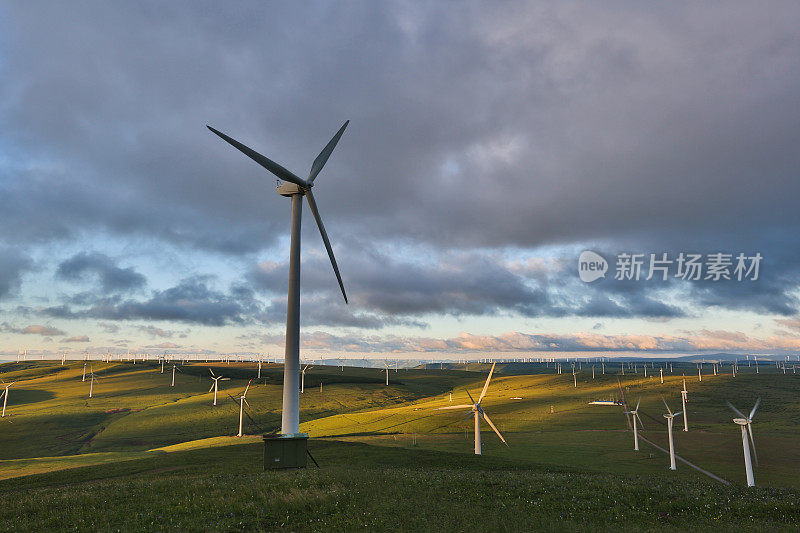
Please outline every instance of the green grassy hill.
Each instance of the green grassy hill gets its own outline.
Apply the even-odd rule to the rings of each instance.
[[[679,410],[681,381],[678,372],[666,375],[663,386],[657,377],[602,375],[583,368],[575,388],[570,370],[560,375],[536,365],[499,365],[482,405],[509,443],[507,447],[483,424],[483,456],[473,456],[472,422],[459,411],[434,411],[441,406],[470,402],[466,392],[480,394],[489,366],[391,371],[389,387],[384,385],[385,374],[377,369],[318,367],[309,371],[301,401],[301,430],[311,434],[310,449],[322,467],[288,472],[263,472],[261,433],[277,429],[280,419],[282,367],[266,364],[250,389],[246,436],[238,439],[238,404],[232,400],[256,374],[254,365],[214,363],[214,372],[233,378],[221,383],[217,406],[212,406],[208,365],[183,365],[172,388],[169,366],[162,375],[157,365],[95,362],[94,398],[88,399],[89,381],[81,382],[83,363],[28,363],[0,365],[1,379],[12,382],[6,418],[0,422],[0,529],[184,530],[291,529],[503,530],[706,529],[757,528],[796,530],[800,523],[799,439],[800,377],[762,369],[762,373],[688,378],[690,432],[676,420],[677,454],[732,483],[725,486],[680,463],[676,472],[668,471],[668,457],[642,441],[640,452],[633,452],[633,439],[621,408],[588,405],[589,400],[620,397],[620,382],[626,399],[634,403],[640,396],[645,438],[666,447],[663,396]],[[725,400],[748,412],[759,395],[763,401],[753,424],[760,462],[756,472],[757,489],[745,489],[741,438]]]

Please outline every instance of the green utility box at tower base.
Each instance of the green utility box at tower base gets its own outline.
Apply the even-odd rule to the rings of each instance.
[[[295,468],[305,468],[307,461],[307,448],[308,434],[302,433],[297,434],[263,435],[265,445],[264,466],[264,470],[274,469]]]

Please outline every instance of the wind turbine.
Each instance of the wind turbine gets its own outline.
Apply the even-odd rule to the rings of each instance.
[[[6,409],[8,396],[9,394],[9,389],[12,385],[16,383],[15,381],[4,385],[5,386],[4,391],[2,394],[4,398],[3,402],[2,415],[0,415],[0,416],[4,418],[5,416]]]
[[[169,386],[174,387],[175,385],[175,374],[176,370],[181,371],[177,368],[176,364],[173,363],[172,374],[171,385]]]
[[[216,376],[210,368],[209,369],[212,376],[213,384],[209,391],[210,393],[213,389],[214,394],[214,398],[213,405],[216,406],[217,404],[218,380],[228,380],[231,378],[225,378],[222,376]]]
[[[95,378],[95,376],[93,372],[93,368],[90,364],[90,385],[89,398],[93,398],[93,385]]]
[[[480,404],[486,394],[495,366],[494,362],[488,376],[481,394],[476,403],[467,389],[467,393],[470,399],[474,403],[443,407],[436,410],[448,410],[469,408],[470,412],[462,418],[462,420],[474,415],[474,429],[475,441],[474,450],[476,455],[481,455],[481,446],[480,419],[482,416],[498,436],[504,444],[508,445],[504,438],[491,421]]]
[[[742,418],[732,419],[735,423],[741,426],[745,467],[748,487],[755,486],[753,471],[753,466],[750,455],[750,448],[752,445],[753,461],[758,467],[758,461],[752,431],[752,419],[760,403],[759,397],[749,415],[745,416],[742,412],[735,408],[730,402],[726,402],[729,407]]]
[[[383,363],[386,368],[386,386],[390,385],[389,384],[389,368],[388,364],[384,361]]]
[[[674,417],[682,413],[681,412],[673,413],[666,402],[666,400],[662,397],[664,404],[668,411],[668,414],[663,415],[667,420],[668,429],[670,461],[670,470],[676,470],[676,465],[674,448],[673,433],[673,425]]]
[[[240,402],[239,428],[238,437],[243,437],[243,407],[246,402],[249,408],[249,404],[246,400],[246,394],[248,390],[252,380],[253,379],[249,380],[245,390],[239,398]]]
[[[627,414],[631,414],[633,419],[634,446],[634,451],[639,451],[638,429],[637,424],[637,418],[640,425],[641,424],[643,429],[643,424],[640,417],[639,418],[638,409],[640,404],[641,398],[638,399],[636,409],[629,411],[624,412]]]
[[[304,394],[304,380],[306,371],[314,367],[309,364],[305,364],[307,365],[302,369],[301,374],[301,387],[300,392]]]
[[[299,434],[299,383],[300,373],[299,352],[300,306],[300,250],[302,203],[303,196],[307,197],[310,208],[319,230],[346,304],[347,297],[335,258],[312,192],[314,181],[326,163],[350,121],[346,121],[313,162],[308,177],[304,180],[282,166],[228,136],[207,125],[211,131],[243,153],[282,181],[276,188],[279,195],[292,198],[290,263],[284,369],[282,419],[281,434]]]
[[[686,405],[687,398],[688,392],[685,387],[685,379],[684,382],[684,387],[681,391],[682,405],[682,411],[683,415],[684,427],[683,431],[688,432],[688,425]]]

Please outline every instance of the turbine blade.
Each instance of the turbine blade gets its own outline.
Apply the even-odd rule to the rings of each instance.
[[[637,411],[638,413],[638,409],[641,401],[641,397],[640,397],[637,402],[636,409],[633,411]]]
[[[473,405],[476,403],[471,395],[468,390],[465,389],[470,399],[473,403]]]
[[[229,380],[232,378],[223,377],[219,377],[221,378],[217,378],[224,381]]]
[[[673,417],[674,416],[677,416],[683,413],[683,411],[681,411],[674,413]]]
[[[644,429],[642,420],[639,415],[637,410],[637,412],[635,414],[636,417],[639,422],[640,428],[640,429]]]
[[[213,383],[209,390],[208,393],[209,391],[209,393],[213,391],[214,387]]]
[[[486,421],[498,436],[504,444],[508,445],[507,443],[499,431],[492,422],[488,416],[485,412],[480,413]]]
[[[753,453],[754,464],[757,468],[758,464],[758,460],[754,441],[751,422],[746,425],[749,433],[750,441]]]
[[[740,416],[745,419],[749,418],[746,416],[729,402],[730,401],[726,401],[726,403],[734,412]]]
[[[308,184],[303,180],[282,166],[232,138],[207,125],[208,129],[239,150],[267,170],[282,180],[294,183],[301,187],[306,188]]]
[[[248,403],[245,397],[242,397],[242,399],[247,406],[250,407],[249,402]]]
[[[306,195],[310,208],[315,219],[331,262],[334,271],[346,304],[348,302],[347,297],[336,261],[323,223],[319,214],[315,200],[312,191],[308,188]]]
[[[467,408],[473,408],[473,405],[457,405],[453,406],[449,406],[433,409],[436,410],[449,410]]]
[[[243,394],[243,397],[246,396],[247,391],[248,392],[250,385],[252,381],[252,380],[253,379],[249,380],[245,390]]]
[[[493,363],[492,367],[488,376],[481,394],[479,398],[477,403],[480,403],[484,397],[487,391],[496,363]]]
[[[672,415],[673,414],[666,401],[662,395],[662,400],[670,415]]]
[[[752,419],[761,401],[761,398],[759,397],[756,402],[752,410],[748,419]]]
[[[214,373],[213,374],[213,369],[212,371],[210,367],[209,369],[209,373],[210,372],[212,376],[216,377]]]
[[[308,177],[307,181],[310,185],[315,179],[326,163],[331,154],[349,123],[348,119],[323,149],[314,161]]]

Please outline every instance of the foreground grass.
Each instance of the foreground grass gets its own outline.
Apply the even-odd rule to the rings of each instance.
[[[331,530],[515,531],[682,530],[689,529],[708,530],[745,529],[796,530],[800,525],[798,491],[761,489],[749,490],[699,482],[665,481],[633,476],[613,476],[461,454],[367,446],[363,444],[314,441],[311,448],[323,468],[276,472],[260,472],[262,447],[252,444],[172,453],[136,461],[77,469],[0,482],[0,530],[117,530],[130,531]]]

